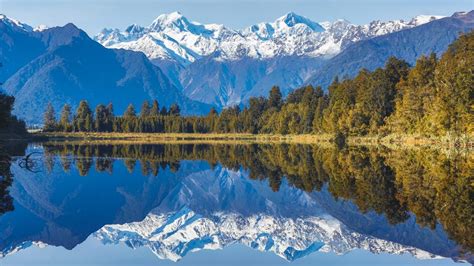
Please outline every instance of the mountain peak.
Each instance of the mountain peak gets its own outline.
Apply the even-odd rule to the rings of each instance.
[[[277,19],[275,22],[277,25],[281,25],[281,23],[283,23],[288,27],[293,27],[299,24],[303,24],[307,26],[313,30],[319,32],[324,31],[323,27],[317,23],[303,16],[297,14],[293,12],[290,12],[285,15]]]
[[[419,15],[411,19],[410,24],[416,26],[418,26],[444,17],[444,16],[426,15]]]
[[[191,24],[186,17],[185,17],[179,12],[175,11],[175,12],[164,14],[159,15],[152,23],[149,27],[149,29],[156,31],[160,31],[166,28],[172,28],[177,29],[181,31],[187,30],[190,26]]]
[[[18,29],[29,32],[33,31],[33,28],[30,26],[17,20],[13,19],[10,18],[3,14],[0,14],[0,21],[11,28]]]

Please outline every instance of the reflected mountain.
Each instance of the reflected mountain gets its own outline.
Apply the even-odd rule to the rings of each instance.
[[[15,178],[9,190],[15,210],[0,216],[0,250],[4,256],[32,245],[53,245],[72,249],[92,235],[104,243],[124,243],[133,248],[142,246],[149,247],[158,257],[177,261],[191,251],[206,249],[220,249],[234,243],[240,243],[259,250],[272,252],[290,261],[303,257],[315,251],[345,253],[355,249],[362,249],[377,253],[386,252],[396,254],[408,253],[418,258],[447,257],[472,261],[472,186],[472,158],[468,155],[447,155],[441,152],[420,150],[404,151],[381,150],[374,148],[352,148],[343,150],[306,145],[217,145],[195,144],[178,145],[126,144],[113,145],[105,144],[46,143],[39,145],[30,145],[27,152],[40,151],[36,159],[44,162],[40,173],[32,173],[13,163],[11,170]]]

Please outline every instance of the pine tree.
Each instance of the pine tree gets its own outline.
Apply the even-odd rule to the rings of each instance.
[[[268,103],[268,107],[271,108],[275,108],[278,110],[280,110],[282,103],[282,98],[283,98],[280,90],[279,87],[275,86],[273,87],[272,87],[269,94]]]
[[[82,100],[79,105],[79,106],[76,111],[76,115],[74,116],[74,120],[73,127],[74,125],[74,130],[80,132],[89,132],[93,130],[93,119],[92,112],[87,102],[88,101]]]
[[[61,112],[59,125],[61,130],[65,132],[68,132],[72,130],[71,119],[72,114],[71,111],[71,107],[69,104],[65,104],[62,109]]]
[[[102,104],[100,104],[96,107],[95,112],[95,119],[94,121],[95,125],[94,127],[97,132],[103,132],[107,131],[107,108]]]
[[[140,118],[146,118],[150,116],[151,112],[150,106],[148,101],[146,100],[145,100],[142,105],[141,107]]]
[[[3,128],[7,127],[11,120],[11,113],[13,109],[14,100],[15,100],[13,96],[10,96],[5,94],[0,91],[0,129]]]
[[[180,114],[180,109],[179,105],[175,104],[172,104],[169,109],[169,114],[175,116],[179,116]]]
[[[153,99],[152,107],[150,111],[150,116],[155,117],[159,116],[160,114],[160,110],[158,101],[155,99],[154,101]]]
[[[105,125],[105,129],[107,132],[111,132],[113,131],[113,127],[115,120],[114,115],[114,111],[113,104],[111,103],[109,103],[106,108],[106,114]]]
[[[44,114],[44,126],[43,130],[48,132],[49,131],[53,131],[57,130],[57,124],[55,111],[51,103],[48,103],[47,107]]]
[[[160,115],[165,116],[167,116],[169,114],[166,107],[164,106],[163,106],[160,111]]]
[[[133,104],[129,104],[125,112],[124,111],[124,116],[125,118],[129,118],[136,117],[136,112],[134,107]]]

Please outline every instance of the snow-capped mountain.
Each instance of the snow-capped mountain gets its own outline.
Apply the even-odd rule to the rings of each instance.
[[[191,21],[178,12],[160,15],[147,28],[133,24],[122,31],[115,29],[104,29],[94,38],[106,47],[121,48],[143,52],[152,60],[160,59],[173,60],[182,64],[188,64],[206,56],[217,53],[216,59],[225,60],[235,60],[247,57],[262,59],[292,55],[316,57],[321,56],[332,57],[352,43],[369,38],[417,26],[441,18],[441,16],[418,16],[409,21],[398,20],[385,22],[375,21],[365,25],[356,25],[344,20],[338,20],[334,22],[316,23],[307,18],[291,12],[270,23],[260,23],[241,30],[234,30],[219,24],[203,24]]]
[[[143,52],[153,63],[160,67],[177,88],[181,88],[186,96],[194,100],[220,107],[224,107],[244,103],[251,97],[266,95],[273,85],[279,85],[285,94],[296,87],[303,85],[308,78],[317,74],[322,63],[335,56],[352,44],[365,40],[403,30],[413,28],[440,18],[442,16],[418,16],[408,21],[398,20],[385,22],[374,21],[366,25],[356,25],[344,20],[317,23],[307,18],[291,12],[271,22],[264,22],[239,30],[235,30],[219,24],[203,24],[191,21],[177,11],[172,13],[160,15],[148,26],[131,25],[124,30],[114,29],[105,29],[93,38],[106,47],[119,48]]]
[[[33,28],[30,26],[17,20],[7,17],[6,15],[0,14],[0,21],[4,24],[12,28],[13,28],[29,32],[33,31]]]
[[[188,252],[194,252],[205,249],[210,250],[222,249],[232,244],[239,243],[263,252],[271,252],[291,262],[317,251],[343,254],[355,249],[367,250],[373,253],[410,254],[419,259],[425,259],[442,258],[426,251],[354,232],[333,217],[326,215],[319,217],[314,216],[297,218],[278,217],[264,214],[258,214],[247,217],[234,213],[216,213],[209,217],[202,216],[187,208],[183,208],[178,212],[162,214],[150,213],[143,221],[119,225],[106,225],[93,235],[105,244],[111,244],[125,243],[132,248],[147,247],[161,259],[167,259],[177,261],[184,257]]]

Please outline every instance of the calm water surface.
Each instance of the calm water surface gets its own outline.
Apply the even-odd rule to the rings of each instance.
[[[304,145],[208,144],[131,144],[59,143],[3,145],[0,160],[0,265],[291,265],[447,265],[473,262],[474,195],[473,182],[474,160],[472,154],[417,149],[393,151],[379,147],[359,147],[341,148]]]

